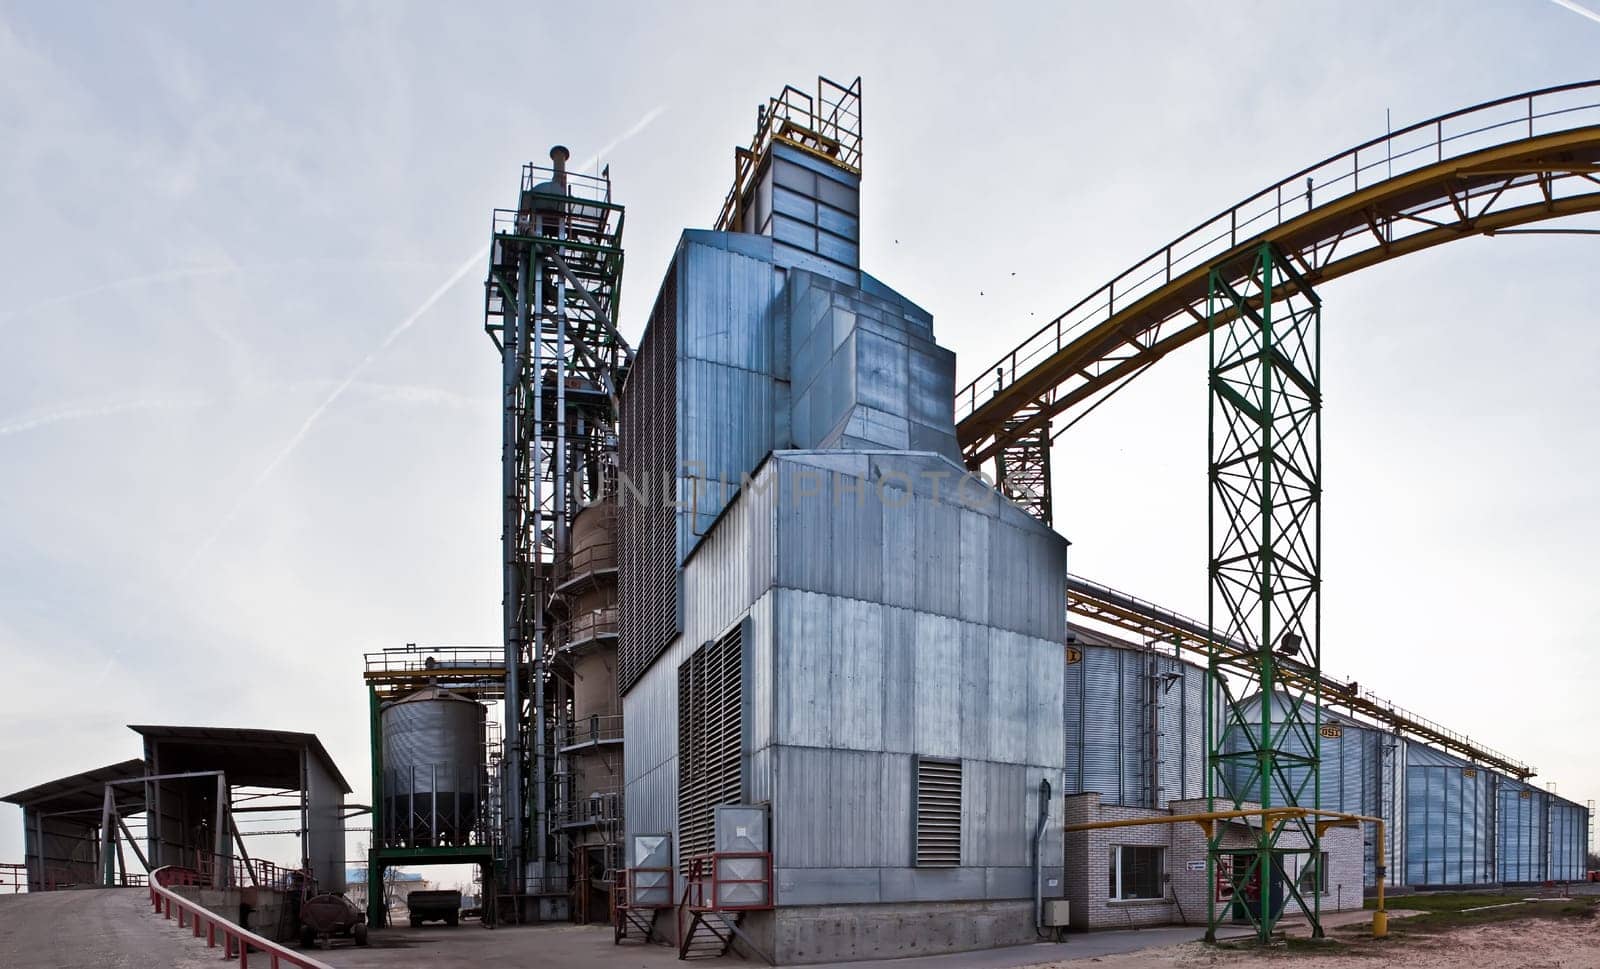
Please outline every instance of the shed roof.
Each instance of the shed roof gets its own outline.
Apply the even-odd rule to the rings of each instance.
[[[150,740],[187,749],[182,761],[193,760],[193,769],[223,770],[233,784],[274,787],[298,790],[302,785],[297,759],[291,759],[288,754],[306,750],[316,757],[346,794],[352,793],[352,789],[316,735],[302,732],[260,729],[193,726],[130,725],[131,729]],[[190,769],[191,764],[168,761],[161,763],[161,770]]]
[[[0,798],[4,801],[46,813],[93,810],[103,806],[105,784],[112,781],[130,780],[145,776],[144,760],[136,758],[48,781]],[[119,812],[127,813],[125,808],[132,807],[135,811],[144,809],[144,792],[140,785],[120,785],[117,791]]]

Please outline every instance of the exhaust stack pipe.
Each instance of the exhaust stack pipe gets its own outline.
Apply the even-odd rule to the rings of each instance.
[[[550,148],[550,155],[553,165],[553,174],[552,181],[559,190],[564,193],[567,185],[566,163],[570,157],[570,152],[565,146],[557,145]]]

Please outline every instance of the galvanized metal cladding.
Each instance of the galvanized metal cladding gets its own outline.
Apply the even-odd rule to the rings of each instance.
[[[1204,794],[1205,758],[1203,745],[1208,675],[1204,668],[1156,648],[1138,648],[1077,626],[1069,636],[1065,674],[1064,730],[1066,742],[1065,794],[1096,792],[1102,795],[1102,803],[1164,809],[1170,801],[1198,798]]]
[[[1556,156],[1600,162],[1600,141],[1567,128],[1552,91],[1529,94],[1526,136],[1488,128],[1479,142],[1439,126],[1404,155],[1403,177],[1373,181],[1367,145],[1301,197],[1277,189],[1230,211],[1227,235],[1204,233],[1064,316],[958,393],[953,355],[934,340],[932,314],[861,269],[861,86],[820,79],[815,95],[790,87],[763,105],[713,229],[682,232],[634,353],[617,331],[622,215],[606,178],[586,183],[553,151],[553,168],[525,170],[518,209],[496,212],[484,323],[502,356],[506,736],[502,801],[478,811],[502,819],[504,888],[546,917],[627,908],[674,870],[694,884],[737,869],[738,907],[971,903],[1039,911],[1045,870],[1067,860],[1045,784],[1128,809],[1309,806],[1384,821],[1385,843],[1365,838],[1365,884],[1463,885],[1563,877],[1581,867],[1589,820],[1581,808],[1520,783],[1532,769],[1320,673],[1320,282],[1440,240],[1452,208],[1471,232],[1544,217],[1508,203],[1538,190],[1561,212],[1600,207]],[[1211,620],[1200,623],[1066,576],[1066,540],[1051,530],[1050,442],[1078,416],[1175,346],[1211,333]],[[1317,924],[1324,892],[1315,887],[1323,827],[1301,809],[1207,830],[1209,858],[1232,866],[1234,888],[1293,872],[1283,891]],[[1208,902],[1208,927],[1242,912],[1266,938],[1278,917],[1265,891],[1259,905]],[[952,496],[953,483],[994,458],[1000,486]],[[1366,189],[1413,200],[1389,213],[1351,208]],[[385,776],[402,771],[412,797],[417,757],[384,747]],[[1339,833],[1339,885],[1355,883],[1353,834]],[[1446,146],[1474,166],[1454,184],[1438,177]],[[1064,605],[1092,621],[1069,638]],[[649,865],[629,864],[628,841],[648,848]],[[691,906],[698,927],[722,899]],[[430,804],[453,789],[430,780]]]
[[[487,784],[485,768],[486,709],[482,704],[442,689],[428,688],[382,706],[379,717],[383,755],[382,809],[386,821],[380,826],[387,847],[457,846],[472,843],[482,817]]]

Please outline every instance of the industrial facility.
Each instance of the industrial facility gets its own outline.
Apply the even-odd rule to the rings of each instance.
[[[473,865],[486,924],[609,923],[618,943],[669,942],[684,959],[735,952],[781,965],[928,954],[1059,939],[1064,932],[1160,925],[1243,926],[1263,942],[1294,915],[1320,936],[1322,914],[1379,906],[1372,930],[1383,934],[1383,892],[1587,881],[1594,808],[1558,797],[1526,763],[1324,672],[1320,613],[1320,285],[1438,238],[1406,233],[1455,207],[1527,222],[1594,195],[1600,105],[1549,107],[1535,91],[1390,134],[1427,142],[1411,156],[1343,155],[1293,176],[1177,241],[1045,327],[963,387],[930,311],[862,266],[863,84],[819,79],[814,89],[786,88],[763,105],[712,227],[683,229],[633,345],[621,333],[624,210],[609,175],[572,171],[566,147],[523,169],[510,208],[492,212],[482,323],[500,363],[503,642],[491,646],[407,644],[365,654],[363,681],[370,734],[371,836],[365,867],[365,924],[386,927],[385,874],[402,866]],[[241,786],[299,793],[300,874],[337,893],[343,878],[347,784],[313,735],[211,728],[141,727],[145,757],[10,795],[26,811],[29,890],[136,880],[123,846],[144,866],[229,866],[247,850],[231,820]],[[1210,613],[1196,619],[1074,574],[1052,507],[1050,445],[1059,432],[1179,344],[1210,342]],[[1451,140],[1468,126],[1527,111],[1497,144]],[[122,823],[133,813],[150,818],[142,840]]]

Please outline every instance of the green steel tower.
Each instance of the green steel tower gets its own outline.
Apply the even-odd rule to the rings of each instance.
[[[1320,806],[1321,657],[1319,606],[1320,574],[1320,299],[1276,245],[1268,243],[1213,267],[1209,275],[1209,626],[1208,663],[1213,690],[1207,692],[1208,810]],[[1255,928],[1258,941],[1268,941],[1282,912],[1292,904],[1306,913],[1314,937],[1320,936],[1320,829],[1316,819],[1266,815],[1240,839],[1235,825],[1215,824],[1209,831],[1208,940],[1214,941],[1219,923],[1243,919]]]

